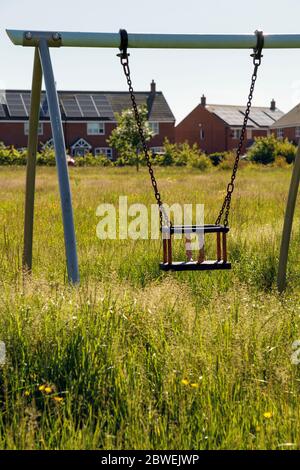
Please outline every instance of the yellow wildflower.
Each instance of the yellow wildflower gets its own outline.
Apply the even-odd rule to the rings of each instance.
[[[52,392],[52,388],[50,386],[46,386],[48,387],[45,387],[44,391],[45,389],[45,393],[50,394]]]
[[[25,396],[29,396],[30,394],[30,392],[26,390],[24,393]]]
[[[268,411],[266,412],[264,412],[263,416],[267,419],[273,418],[271,417],[273,416],[272,412]]]
[[[181,382],[183,385],[188,385],[189,383],[190,382],[186,379],[182,379]]]
[[[41,392],[45,390],[45,385],[40,385],[39,387],[39,391],[41,391]]]
[[[58,403],[64,402],[62,401],[64,400],[63,397],[60,397],[57,396],[53,397],[53,400]]]

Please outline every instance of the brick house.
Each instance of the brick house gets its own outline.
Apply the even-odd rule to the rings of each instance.
[[[195,142],[205,153],[211,153],[231,150],[237,147],[240,136],[245,111],[245,107],[241,106],[225,105],[218,105],[206,104],[206,97],[203,95],[200,103],[175,127],[175,139],[178,144],[186,141],[192,146]],[[265,136],[270,132],[270,128],[274,122],[283,116],[283,113],[277,108],[274,100],[272,100],[270,107],[259,107],[253,106],[250,113],[247,129],[245,148],[249,147],[253,142],[255,136]]]
[[[281,139],[286,138],[290,141],[297,145],[300,137],[300,103],[292,109],[277,120],[271,127],[271,131],[277,138]]]
[[[112,130],[116,126],[115,113],[119,113],[123,110],[132,107],[128,92],[59,91],[58,94],[64,133],[67,150],[72,156],[84,155],[89,151],[95,155],[104,153],[109,158],[115,157],[114,149],[108,147],[107,140]],[[12,145],[18,148],[27,148],[30,106],[30,91],[22,90],[7,90],[0,93],[0,141],[8,146]],[[138,106],[142,104],[147,105],[149,115],[148,119],[154,135],[149,144],[155,153],[162,150],[163,142],[166,137],[173,143],[175,138],[175,118],[162,92],[156,90],[156,85],[153,79],[149,91],[135,93]],[[52,144],[52,134],[46,93],[42,91],[40,111],[39,138],[39,148],[46,144]]]

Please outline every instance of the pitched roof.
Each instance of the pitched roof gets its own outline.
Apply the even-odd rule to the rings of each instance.
[[[62,118],[69,120],[94,120],[115,121],[115,113],[119,113],[123,110],[131,107],[129,92],[107,91],[58,91],[59,102]],[[27,120],[30,113],[30,96],[31,92],[27,90],[5,90],[0,93],[0,120]],[[151,121],[167,122],[176,120],[162,92],[158,91],[154,93],[150,91],[144,92],[135,92],[136,100],[138,105],[147,105],[149,114],[148,119]],[[49,112],[46,94],[43,90],[41,95],[40,114],[40,120],[49,120]]]
[[[217,116],[221,119],[227,124],[231,126],[242,126],[245,114],[245,106],[225,105],[219,105],[207,104],[206,109]],[[253,128],[262,128],[269,127],[276,121],[283,116],[283,112],[277,108],[274,110],[272,110],[268,107],[261,107],[253,106],[251,109],[247,126]]]
[[[299,103],[287,113],[285,114],[277,121],[272,125],[272,128],[294,127],[296,127],[300,126],[300,103]]]

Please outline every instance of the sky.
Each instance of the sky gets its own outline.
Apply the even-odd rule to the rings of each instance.
[[[300,34],[300,0],[255,0],[249,1],[223,0],[104,0],[0,0],[0,89],[30,89],[34,49],[12,45],[4,29],[70,31],[117,32],[123,27],[129,32],[160,33],[251,34],[258,28],[269,34],[273,33]],[[251,50],[169,50],[131,49],[130,61],[134,89],[141,91],[148,90],[152,79],[157,83],[157,90],[163,91],[178,123],[199,103],[201,95],[205,94],[209,104],[242,104],[246,103],[252,68]],[[62,90],[126,90],[126,83],[115,49],[60,48],[51,50],[57,88]],[[253,105],[268,106],[273,97],[280,109],[286,112],[300,102],[300,50],[264,50],[264,57],[257,81]]]

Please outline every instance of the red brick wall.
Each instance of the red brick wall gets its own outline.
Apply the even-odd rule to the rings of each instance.
[[[223,122],[204,107],[199,104],[187,117],[176,126],[175,131],[175,139],[178,144],[187,141],[191,146],[195,143],[204,151],[208,153],[214,153],[212,152],[222,151],[227,148],[227,142],[226,142],[228,135],[226,132],[226,126]],[[200,129],[203,129],[204,133],[204,140],[200,140]]]
[[[287,127],[289,128],[284,128],[282,129],[283,133],[283,138],[288,138],[288,140],[297,144],[299,139],[300,138],[296,137],[296,127]],[[275,135],[277,138],[277,129],[275,129],[271,131],[273,135]]]
[[[192,146],[195,142],[204,152],[209,153],[230,150],[237,148],[240,139],[234,139],[232,128],[224,123],[224,122],[204,107],[199,104],[184,120],[179,123],[175,129],[175,137],[177,144],[186,141]],[[267,136],[267,130],[258,130],[252,130],[252,138],[248,140],[247,137],[245,140],[244,149],[251,144],[255,136]],[[200,129],[203,129],[204,133],[204,140],[200,140]]]
[[[68,122],[63,122],[63,126],[66,144],[68,151],[73,143],[74,144],[79,138],[83,138],[92,145],[93,149],[96,147],[108,147],[107,140],[112,130],[117,125],[114,123],[105,122],[105,135],[87,135],[87,127],[86,123]],[[7,146],[13,145],[17,148],[23,147],[27,147],[28,136],[24,134],[24,122],[0,122],[0,140]],[[175,132],[174,123],[159,123],[159,134],[153,137],[148,145],[153,146],[162,146],[166,136],[170,142],[175,142]],[[49,122],[43,124],[43,135],[39,135],[38,138],[39,145],[48,141],[52,136],[51,126]]]

